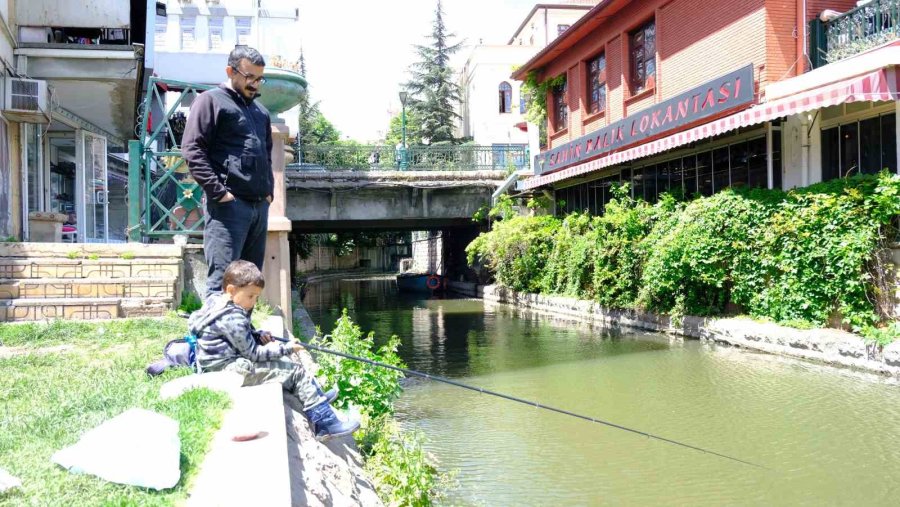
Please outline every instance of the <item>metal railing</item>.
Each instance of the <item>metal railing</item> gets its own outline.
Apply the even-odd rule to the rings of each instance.
[[[521,169],[528,163],[527,145],[499,145],[495,146],[473,145],[427,146],[409,146],[406,150],[405,156],[402,148],[382,145],[306,145],[295,148],[298,154],[297,163],[289,165],[288,169],[304,171],[335,171],[400,170],[422,171],[435,170],[462,171]]]
[[[900,34],[900,0],[875,0],[851,10],[833,19],[824,22],[817,18],[810,22],[809,52],[813,68],[818,68],[828,63],[832,63],[854,55],[881,44],[898,38]]]

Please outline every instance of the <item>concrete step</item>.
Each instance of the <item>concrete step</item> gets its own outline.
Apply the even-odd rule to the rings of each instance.
[[[282,390],[281,384],[264,384],[257,386],[239,388],[232,395],[232,407],[226,414],[221,428],[216,434],[199,472],[194,481],[187,506],[245,506],[254,505],[278,507],[292,505],[287,436]],[[234,435],[261,432],[261,437],[247,441],[233,441]]]
[[[164,277],[156,278],[142,277],[140,278],[51,278],[29,279],[0,279],[0,300],[30,299],[113,298],[139,298],[156,297],[176,299],[176,277]]]
[[[138,278],[143,277],[166,278],[180,277],[182,262],[180,258],[134,259],[109,258],[89,259],[76,259],[44,257],[23,258],[19,257],[0,257],[0,277],[7,279],[71,278]]]
[[[147,297],[145,298],[63,298],[39,299],[29,298],[0,301],[0,321],[12,322],[17,321],[37,321],[58,319],[77,320],[111,319],[126,317],[151,317],[164,316],[172,307],[175,301],[171,298],[157,297]]]
[[[151,244],[129,243],[116,244],[70,243],[52,243],[22,242],[20,243],[0,243],[0,257],[38,257],[65,258],[72,256],[83,258],[94,256],[102,258],[120,258],[124,257],[143,258],[182,258],[182,246],[170,244]]]

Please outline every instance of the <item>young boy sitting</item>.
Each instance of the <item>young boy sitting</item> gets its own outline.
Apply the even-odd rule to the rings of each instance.
[[[200,310],[193,313],[189,320],[189,330],[197,339],[197,361],[202,371],[234,371],[244,376],[244,386],[268,383],[280,383],[286,391],[296,396],[302,404],[304,412],[311,422],[317,439],[321,441],[350,434],[360,427],[358,421],[341,421],[330,405],[336,396],[336,391],[323,392],[315,380],[299,363],[290,360],[289,356],[303,348],[300,344],[275,341],[268,333],[255,331],[251,326],[250,313],[266,283],[258,268],[251,262],[237,260],[228,265],[224,273],[223,282],[224,293],[211,296]]]

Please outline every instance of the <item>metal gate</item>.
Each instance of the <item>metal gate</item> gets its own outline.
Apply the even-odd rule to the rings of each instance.
[[[129,215],[128,240],[138,242],[181,234],[201,236],[205,221],[202,201],[202,190],[190,174],[181,153],[181,140],[187,115],[186,109],[198,94],[214,86],[196,84],[156,78],[150,78],[146,95],[139,112],[138,140],[129,141],[128,211]],[[170,105],[166,107],[167,97]]]

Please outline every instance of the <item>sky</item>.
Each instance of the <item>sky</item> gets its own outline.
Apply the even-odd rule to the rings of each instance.
[[[416,59],[413,44],[425,44],[432,28],[437,0],[301,0],[300,15],[301,35],[311,99],[320,102],[320,110],[345,137],[364,142],[382,138],[392,113],[400,111],[398,92],[409,77],[407,69]],[[505,44],[534,5],[537,0],[443,0],[444,20],[449,31],[456,34],[456,42],[465,39],[467,44]],[[457,72],[464,63],[471,48],[464,47],[453,59]]]

